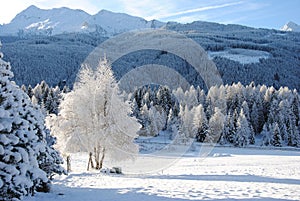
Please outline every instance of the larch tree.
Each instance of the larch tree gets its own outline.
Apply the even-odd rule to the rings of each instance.
[[[192,129],[193,115],[193,109],[190,110],[188,107],[188,105],[183,106],[185,107],[181,106],[180,107],[180,111],[179,115],[181,118],[181,125],[180,130],[182,134],[183,141],[189,140],[187,139],[189,138],[194,138],[195,136]]]
[[[100,62],[98,68],[94,70],[86,66],[81,69],[78,76],[78,80],[75,84],[73,90],[65,95],[60,105],[60,111],[58,116],[54,115],[49,119],[48,124],[53,134],[57,137],[59,148],[64,152],[69,152],[86,151],[90,153],[94,152],[94,156],[96,164],[96,169],[102,169],[104,158],[108,155],[110,159],[121,160],[133,158],[138,151],[138,146],[133,141],[140,127],[140,125],[135,118],[129,116],[131,113],[131,105],[123,100],[120,94],[119,89],[110,66],[106,60]]]
[[[217,143],[219,139],[220,138],[224,127],[225,117],[221,111],[218,107],[216,107],[212,116],[209,120],[209,134],[205,142],[212,143]]]

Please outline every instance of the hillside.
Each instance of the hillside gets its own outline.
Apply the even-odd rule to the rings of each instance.
[[[65,81],[71,87],[81,63],[91,51],[101,43],[113,35],[135,29],[160,27],[164,29],[178,32],[194,40],[206,50],[209,56],[215,63],[225,84],[239,81],[244,84],[249,84],[252,80],[257,84],[264,84],[277,87],[286,86],[300,90],[300,33],[265,29],[259,29],[237,25],[226,25],[199,21],[187,24],[172,22],[164,24],[157,21],[147,21],[143,19],[125,14],[115,13],[103,10],[92,17],[83,11],[65,8],[45,10],[32,6],[16,16],[11,23],[0,27],[0,38],[3,44],[2,50],[5,55],[6,60],[11,61],[17,84],[34,85],[44,79],[51,85],[56,85]],[[192,84],[203,86],[200,79],[194,76],[189,64],[175,55],[169,53],[163,54],[159,51],[149,50],[142,50],[126,55],[113,64],[113,68],[118,79],[125,73],[124,69],[133,68],[147,64],[157,64],[164,65],[186,74],[184,77],[189,77]],[[51,33],[37,32],[47,30],[47,26],[51,28]],[[80,20],[73,20],[73,15],[79,16]]]

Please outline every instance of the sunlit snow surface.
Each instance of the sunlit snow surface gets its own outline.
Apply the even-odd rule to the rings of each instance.
[[[217,56],[223,57],[231,60],[236,61],[242,64],[258,63],[260,59],[265,59],[269,58],[270,54],[268,52],[264,51],[257,50],[253,50],[238,48],[234,48],[236,49],[231,49],[227,50],[214,52],[210,51],[208,52],[208,56],[211,58],[213,58]]]
[[[123,169],[130,168],[133,173],[120,175],[109,175],[100,173],[96,171],[86,172],[87,162],[87,154],[84,153],[72,155],[72,166],[73,172],[66,176],[57,177],[53,183],[52,192],[47,194],[39,193],[34,197],[28,197],[24,199],[27,201],[57,201],[61,200],[68,201],[80,201],[84,200],[95,201],[118,201],[123,200],[127,201],[178,200],[300,200],[300,151],[294,150],[276,150],[246,149],[222,147],[216,147],[206,158],[199,158],[197,152],[190,152],[165,168],[157,167],[157,171],[147,174],[139,174],[141,167],[137,166],[130,162],[122,165]],[[156,157],[144,154],[140,154],[138,160],[143,161],[146,166],[153,164],[156,165],[160,162],[164,163],[168,160],[173,160],[173,157]]]

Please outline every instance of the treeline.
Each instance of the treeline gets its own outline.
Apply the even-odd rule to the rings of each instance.
[[[191,86],[188,91],[183,91],[180,87],[176,90],[172,91],[166,86],[147,86],[137,89],[134,93],[127,95],[132,104],[132,115],[136,117],[142,126],[139,135],[144,136],[157,136],[162,131],[169,133],[171,139],[175,138],[184,141],[190,138],[194,138],[200,142],[214,142],[242,147],[250,145],[267,146],[289,146],[300,147],[300,136],[299,132],[300,100],[298,90],[291,90],[286,87],[282,87],[277,90],[273,87],[268,87],[264,85],[256,85],[252,82],[251,84],[245,86],[240,83],[235,83],[231,85],[224,85],[211,87],[207,93],[199,87]],[[50,87],[44,80],[33,88],[22,86],[22,89],[27,93],[33,102],[41,105],[45,114],[58,113],[58,108],[63,93],[69,92],[69,88]]]
[[[257,86],[253,83],[246,86],[239,83],[236,84],[211,87],[207,94],[200,88],[194,88],[192,85],[189,90],[185,92],[180,88],[175,91],[170,91],[168,87],[163,86],[158,88],[146,87],[136,90],[130,97],[133,104],[133,113],[139,120],[142,125],[140,135],[153,136],[158,136],[160,131],[169,131],[171,139],[178,134],[181,139],[194,138],[200,142],[217,142],[221,144],[229,144],[242,147],[247,145],[276,146],[300,146],[299,121],[299,114],[300,110],[299,95],[296,90],[291,90],[286,87],[282,87],[277,90],[273,87],[269,87],[262,85]]]
[[[70,91],[70,89],[66,86],[62,87],[62,88],[58,86],[54,87],[49,86],[44,80],[42,82],[33,87],[30,85],[27,87],[24,85],[21,86],[21,88],[29,97],[34,104],[40,105],[42,110],[45,115],[50,114],[58,114],[58,108],[61,101],[62,95],[62,93],[66,93]]]

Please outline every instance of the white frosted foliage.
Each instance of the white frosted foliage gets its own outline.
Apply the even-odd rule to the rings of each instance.
[[[83,67],[78,76],[78,80],[75,84],[73,90],[65,95],[59,107],[60,109],[58,116],[52,115],[47,118],[47,125],[58,140],[57,147],[63,152],[72,152],[83,151],[94,152],[94,147],[98,150],[102,150],[106,155],[110,155],[112,159],[119,160],[123,160],[129,158],[133,158],[138,151],[138,147],[133,142],[140,127],[135,118],[128,116],[131,112],[131,107],[129,103],[123,101],[124,99],[120,94],[111,69],[107,62],[103,60],[97,69],[93,70],[88,67]]]

